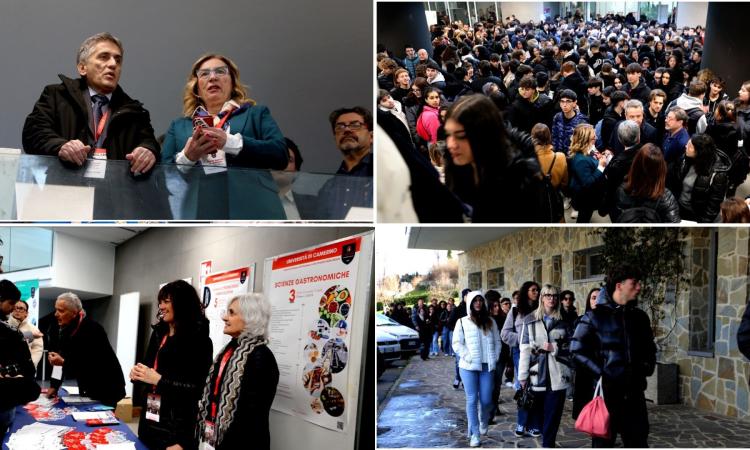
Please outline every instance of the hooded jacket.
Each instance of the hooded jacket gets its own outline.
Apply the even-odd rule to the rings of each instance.
[[[656,348],[649,318],[645,312],[635,306],[634,300],[625,305],[618,305],[609,296],[605,287],[601,289],[597,301],[597,307],[587,312],[581,319],[573,335],[570,349],[577,364],[594,374],[596,380],[601,375],[606,383],[617,387],[621,393],[643,391],[646,387],[646,378],[654,372],[656,360]],[[614,394],[610,391],[604,395]]]
[[[475,371],[481,371],[483,360],[488,366],[488,371],[493,371],[500,355],[501,349],[501,342],[495,320],[489,319],[491,327],[490,330],[485,331],[480,328],[467,316],[459,320],[455,327],[452,342],[452,347],[457,355],[459,355],[459,368]]]
[[[696,133],[704,133],[707,126],[707,120],[705,114],[702,109],[703,105],[702,100],[698,98],[689,96],[687,93],[684,93],[674,101],[674,105],[684,110],[689,116],[687,127],[688,131],[691,136]]]

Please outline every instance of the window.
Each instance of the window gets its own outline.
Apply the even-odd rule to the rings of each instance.
[[[693,275],[691,279],[689,298],[689,340],[688,355],[713,357],[715,336],[714,335],[717,268],[717,231],[709,229],[700,229],[692,241],[692,256],[691,265],[693,269]]]
[[[0,273],[5,273],[42,267],[52,266],[53,231],[42,228],[26,227],[15,228],[5,227],[0,227],[0,269]]]
[[[542,263],[542,259],[535,259],[533,262],[533,269],[534,281],[541,284],[542,282],[542,270],[543,266]]]
[[[470,273],[468,277],[468,281],[469,289],[474,290],[481,290],[482,286],[482,273],[480,272],[473,272],[475,273]]]
[[[491,269],[487,271],[487,285],[488,289],[504,289],[504,267],[497,268]]]
[[[601,279],[604,275],[605,271],[604,266],[603,247],[595,247],[574,252],[573,257],[573,279],[576,280]]]
[[[551,275],[550,284],[559,288],[562,286],[562,259],[561,255],[556,255],[552,257],[552,271]]]

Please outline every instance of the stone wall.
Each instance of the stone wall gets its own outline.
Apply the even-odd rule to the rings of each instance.
[[[676,300],[664,303],[665,316],[661,324],[662,335],[658,341],[660,352],[657,359],[661,362],[678,364],[680,376],[680,399],[685,404],[721,414],[750,420],[750,411],[748,407],[748,381],[750,377],[750,365],[738,351],[736,343],[736,333],[748,296],[748,257],[750,253],[750,231],[746,228],[719,228],[717,234],[716,281],[714,335],[713,340],[698,331],[706,328],[710,310],[709,297],[710,254],[711,235],[717,229],[701,228],[689,228],[685,240],[685,255],[689,281],[680,286],[674,296]],[[482,272],[482,290],[487,290],[487,270],[504,267],[505,283],[501,293],[508,296],[524,282],[534,278],[534,260],[542,258],[542,279],[536,281],[543,284],[560,278],[561,288],[573,290],[576,295],[576,306],[579,312],[584,310],[584,298],[590,289],[601,285],[602,278],[580,279],[582,257],[576,252],[603,245],[594,228],[570,228],[538,228],[525,230],[462,253],[459,257],[459,286],[467,286],[469,273]],[[709,349],[699,353],[691,352],[691,319],[694,332],[692,348]],[[559,254],[560,267],[556,261]]]

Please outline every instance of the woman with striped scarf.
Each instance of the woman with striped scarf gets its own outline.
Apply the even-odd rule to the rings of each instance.
[[[199,407],[199,418],[196,431],[201,448],[221,450],[243,448],[248,448],[248,442],[252,442],[252,449],[262,450],[270,448],[269,411],[274,398],[279,377],[279,371],[273,354],[268,347],[268,325],[271,313],[270,302],[261,294],[256,293],[238,296],[231,300],[222,319],[225,324],[223,332],[233,338],[218,355],[210,369]]]

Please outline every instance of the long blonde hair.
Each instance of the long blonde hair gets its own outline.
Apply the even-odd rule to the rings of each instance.
[[[593,125],[583,123],[576,126],[571,137],[571,142],[569,147],[570,157],[574,157],[576,153],[586,154],[590,148],[591,138],[596,135]]]
[[[205,61],[215,58],[223,61],[229,69],[232,82],[232,91],[230,99],[235,101],[241,105],[245,103],[255,104],[256,102],[248,96],[247,87],[241,83],[238,66],[229,58],[219,54],[204,54],[194,63],[188,76],[188,79],[183,92],[183,114],[188,117],[192,116],[195,109],[199,106],[205,106],[202,100],[198,95],[198,82],[197,73],[198,69]]]
[[[559,292],[557,288],[549,284],[544,284],[540,292],[539,296],[540,302],[539,307],[533,312],[535,320],[542,320],[545,314],[543,302],[543,297],[546,295],[552,295],[557,296]],[[560,311],[561,303],[558,297],[556,301],[556,305],[553,310],[552,314],[550,316],[557,320],[561,320],[561,315]]]

